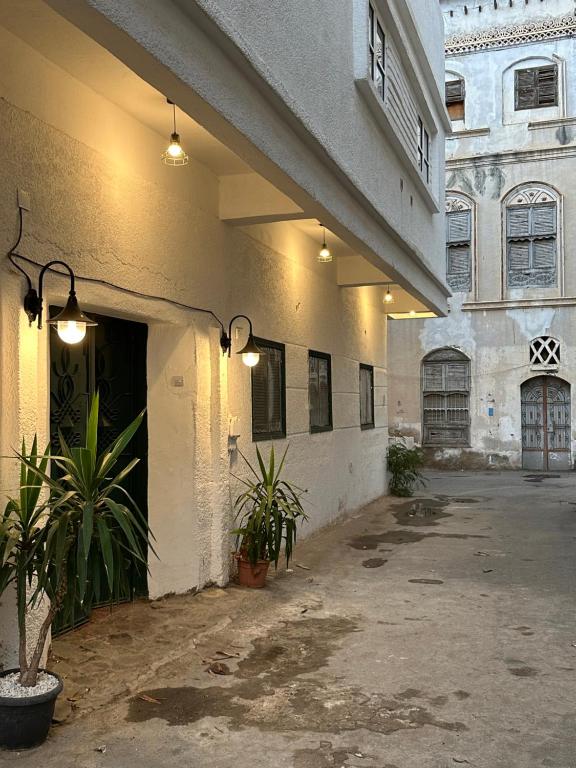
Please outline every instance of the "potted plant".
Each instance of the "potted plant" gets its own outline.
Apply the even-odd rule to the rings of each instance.
[[[259,448],[256,449],[259,473],[242,453],[241,455],[252,474],[248,479],[237,478],[246,488],[237,498],[234,505],[238,526],[233,532],[236,536],[236,556],[238,564],[238,578],[241,585],[253,588],[264,588],[270,561],[277,567],[283,552],[288,564],[292,555],[297,533],[297,525],[308,519],[301,502],[304,490],[281,478],[287,452],[287,448],[277,469],[273,446],[266,466]]]
[[[146,566],[145,548],[151,537],[146,521],[121,483],[139,460],[134,459],[124,468],[118,469],[118,460],[144,418],[141,413],[104,452],[98,454],[98,428],[99,402],[97,394],[93,399],[88,418],[85,446],[70,448],[60,434],[60,456],[37,455],[35,439],[31,455],[27,455],[25,447],[16,455],[21,467],[19,498],[9,500],[0,522],[0,596],[11,584],[15,584],[18,610],[19,646],[19,669],[0,672],[0,746],[17,750],[39,745],[47,737],[56,699],[63,687],[60,678],[39,668],[50,626],[58,611],[72,611],[77,603],[87,608],[100,599],[102,584],[106,585],[111,596],[119,596],[127,581],[127,562],[135,560]],[[30,659],[27,652],[26,615],[28,608],[38,606],[43,599],[49,600],[49,608],[43,620]],[[48,458],[59,468],[60,475],[57,479],[47,473]],[[47,497],[41,502],[42,487],[47,490]]]
[[[389,446],[387,456],[387,463],[391,476],[389,487],[390,494],[402,497],[409,497],[413,495],[415,484],[424,485],[426,481],[420,470],[424,462],[424,456],[422,451],[419,447],[408,448],[404,443],[396,442]]]

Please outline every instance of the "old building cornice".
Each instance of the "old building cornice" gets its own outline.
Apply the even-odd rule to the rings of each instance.
[[[503,26],[496,26],[470,33],[448,36],[445,42],[445,51],[447,56],[455,56],[488,49],[502,48],[521,45],[534,42],[573,36],[576,34],[576,16],[573,12],[559,17],[547,18],[528,23]]]

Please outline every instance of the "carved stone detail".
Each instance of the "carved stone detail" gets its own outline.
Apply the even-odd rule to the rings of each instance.
[[[557,196],[553,195],[550,191],[544,188],[532,187],[520,190],[514,193],[514,195],[508,199],[507,204],[510,205],[531,205],[539,203],[543,203],[554,202],[557,198]]]
[[[453,193],[449,193],[446,199],[445,204],[445,210],[447,213],[455,211],[461,211],[472,210],[472,204],[466,199],[462,197],[458,197]]]
[[[447,56],[451,56],[493,48],[502,48],[540,41],[572,36],[576,35],[576,16],[572,14],[567,14],[560,17],[548,18],[521,25],[495,26],[486,29],[479,32],[453,35],[448,37],[445,42],[445,51]]]

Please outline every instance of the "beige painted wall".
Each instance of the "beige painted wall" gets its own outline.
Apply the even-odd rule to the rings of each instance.
[[[316,263],[317,244],[288,223],[239,229],[218,220],[218,178],[197,161],[180,170],[163,166],[158,159],[166,141],[0,28],[0,211],[0,249],[7,252],[17,233],[16,189],[23,188],[31,193],[32,212],[25,217],[25,235],[19,251],[43,264],[53,258],[65,258],[79,275],[108,280],[126,288],[212,309],[226,321],[239,311],[252,316],[256,334],[287,344],[287,420],[290,448],[287,476],[310,490],[310,531],[384,492],[386,435],[385,321],[379,289],[338,289],[334,266]],[[151,561],[150,596],[186,591],[210,582],[224,583],[228,576],[230,512],[229,468],[238,469],[237,456],[228,454],[228,415],[238,416],[241,449],[252,454],[250,419],[250,372],[238,360],[221,357],[218,326],[209,316],[181,310],[164,303],[80,280],[76,288],[83,308],[148,323],[149,518],[158,542],[159,561]],[[46,436],[48,421],[48,331],[29,328],[20,306],[25,281],[4,262],[0,264],[0,450],[5,456],[24,433]],[[307,348],[333,354],[334,432],[311,436],[307,431]],[[376,365],[376,428],[365,432],[359,429],[358,361]],[[10,605],[0,606],[0,662],[13,662]],[[47,303],[64,300],[68,288],[64,280],[51,274],[47,279]],[[15,486],[14,466],[0,461],[0,487],[5,491]],[[173,387],[172,376],[183,376],[184,387]]]

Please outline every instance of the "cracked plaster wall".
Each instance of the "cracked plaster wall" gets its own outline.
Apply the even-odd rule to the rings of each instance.
[[[42,263],[58,257],[68,261],[78,274],[112,281],[122,286],[211,309],[225,320],[240,311],[252,317],[256,334],[287,344],[287,422],[290,450],[286,476],[309,490],[310,531],[382,494],[386,489],[385,467],[386,431],[385,322],[378,289],[338,289],[334,266],[316,263],[317,243],[288,224],[233,229],[218,219],[218,178],[193,158],[186,169],[167,168],[158,161],[165,140],[0,29],[0,60],[11,64],[0,68],[0,161],[4,182],[0,187],[0,247],[6,253],[17,233],[16,189],[30,191],[33,211],[27,215],[20,252]],[[228,416],[237,416],[240,448],[253,457],[250,424],[250,373],[234,355],[229,362],[219,353],[219,327],[210,317],[79,280],[77,288],[83,308],[148,323],[149,516],[161,560],[150,561],[149,596],[198,588],[209,582],[225,583],[228,577],[230,541],[230,469],[241,471],[236,453],[228,454]],[[48,332],[28,328],[20,303],[24,287],[21,277],[4,263],[0,264],[0,449],[4,456],[26,435],[38,430],[43,441],[48,433]],[[307,348],[332,353],[335,431],[318,435],[307,433]],[[375,365],[376,429],[363,432],[359,429],[358,360]],[[15,662],[13,608],[8,595],[0,608],[0,664]],[[50,274],[46,284],[46,304],[65,300],[67,282]],[[16,486],[15,466],[0,461],[0,486],[4,492]],[[173,376],[183,376],[183,387],[173,387]],[[42,618],[31,615],[32,628]]]

